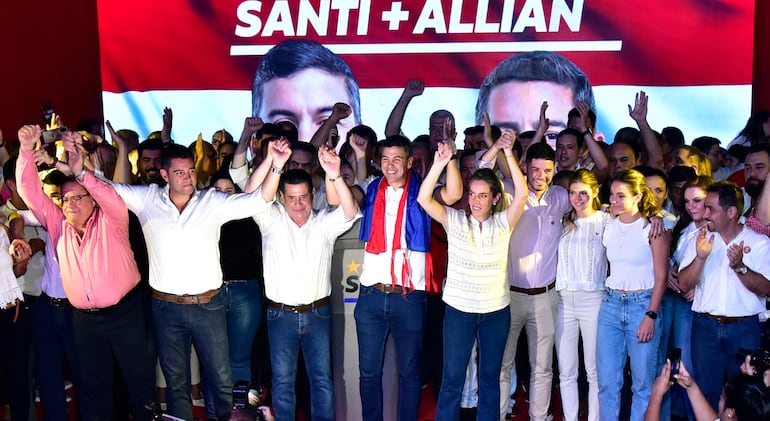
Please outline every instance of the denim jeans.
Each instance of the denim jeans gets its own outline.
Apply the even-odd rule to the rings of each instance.
[[[556,326],[555,342],[559,369],[560,390],[565,421],[577,421],[579,409],[578,376],[579,361],[578,348],[578,343],[581,336],[583,345],[584,363],[589,388],[588,395],[588,421],[595,421],[599,420],[598,379],[596,357],[597,334],[599,313],[603,298],[603,291],[577,291],[561,290],[559,294],[559,308]]]
[[[623,373],[627,357],[630,357],[633,394],[630,421],[642,421],[650,397],[653,383],[658,374],[657,356],[660,339],[660,316],[655,322],[655,330],[652,340],[640,344],[637,338],[637,329],[646,316],[652,294],[652,290],[631,293],[612,290],[608,288],[605,292],[599,315],[597,350],[600,414],[600,419],[604,421],[617,420],[620,412],[620,398],[623,381]]]
[[[219,419],[226,419],[231,411],[232,399],[232,384],[228,351],[227,328],[223,294],[217,293],[207,304],[179,304],[153,298],[152,308],[160,362],[167,384],[167,392],[168,414],[188,420],[193,418],[189,386],[189,365],[191,344],[194,343],[200,362],[203,382],[209,382],[214,396],[215,409]]]
[[[666,360],[668,350],[678,348],[682,350],[681,361],[688,371],[692,370],[692,356],[691,337],[694,314],[691,310],[692,303],[685,300],[682,295],[675,292],[671,289],[667,289],[662,302],[661,325],[661,340],[658,357],[658,366],[662,367]],[[691,420],[695,419],[686,391],[675,382],[664,397],[661,407],[661,421],[669,421],[671,414],[681,417],[686,416]]]
[[[760,324],[757,317],[751,317],[732,323],[721,323],[702,314],[696,312],[693,319],[692,342],[692,349],[696,350],[692,355],[694,369],[692,375],[712,408],[717,407],[724,382],[739,373],[740,362],[736,358],[737,350],[742,347],[753,350],[760,346]]]
[[[474,342],[478,337],[478,346],[479,360],[478,369],[479,393],[477,418],[484,420],[493,420],[498,418],[500,397],[499,376],[510,323],[510,311],[508,306],[495,312],[482,314],[466,313],[447,305],[444,322],[444,365],[444,372],[436,412],[436,420],[459,420],[459,409],[467,365]]]
[[[224,294],[228,336],[229,340],[229,355],[233,381],[244,380],[251,380],[251,353],[254,339],[262,317],[263,307],[262,296],[257,279],[229,281],[223,283],[220,293]]]
[[[310,383],[311,397],[311,411],[313,420],[334,420],[334,403],[330,348],[331,344],[331,307],[327,305],[301,313],[269,307],[267,311],[267,323],[272,372],[272,400],[276,421],[295,421],[295,382],[297,371],[298,353],[301,346]]]
[[[395,343],[399,376],[398,401],[397,407],[398,421],[413,421],[417,419],[421,388],[420,369],[420,356],[427,295],[425,291],[414,291],[407,294],[393,293],[385,293],[375,288],[362,285],[354,312],[358,339],[360,384],[363,420],[368,421],[383,421],[383,404],[382,371],[386,341],[389,333],[392,333]],[[466,366],[467,360],[461,364]]]
[[[32,329],[35,352],[35,378],[39,388],[41,404],[47,420],[58,421],[64,421],[68,419],[67,414],[66,395],[63,387],[65,366],[69,366],[77,394],[79,391],[82,380],[76,359],[73,325],[73,309],[70,305],[60,306],[53,306],[48,296],[42,295],[36,301],[32,309]]]

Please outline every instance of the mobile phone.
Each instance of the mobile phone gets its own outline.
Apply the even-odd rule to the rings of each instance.
[[[44,145],[47,145],[53,143],[58,140],[62,139],[62,135],[69,130],[65,127],[55,129],[51,130],[46,130],[42,132],[41,139]]]
[[[675,348],[668,353],[667,357],[671,364],[670,377],[673,382],[674,380],[674,375],[679,374],[681,359],[681,352],[682,354],[681,348]]]

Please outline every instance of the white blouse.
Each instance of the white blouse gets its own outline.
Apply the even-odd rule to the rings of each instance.
[[[617,218],[612,219],[608,224],[605,230],[603,243],[606,248],[610,267],[610,274],[605,283],[608,288],[626,291],[632,291],[652,289],[655,281],[652,251],[648,238],[651,227],[649,223],[645,228],[646,219],[642,217],[629,224],[623,223]]]
[[[606,251],[603,242],[603,235],[606,227],[612,216],[605,212],[597,211],[593,215],[583,218],[578,218],[574,221],[575,226],[570,229],[565,228],[558,245],[558,258],[556,280],[556,290],[582,291],[592,291],[603,290],[608,270]]]
[[[481,224],[463,211],[446,207],[447,215],[448,261],[447,279],[443,292],[443,300],[456,309],[468,313],[490,313],[506,307],[510,302],[510,295],[508,291],[507,272],[508,248],[511,232],[505,212],[497,212]]]

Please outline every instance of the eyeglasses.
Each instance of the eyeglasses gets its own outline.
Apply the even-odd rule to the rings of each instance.
[[[90,196],[90,194],[86,194],[82,195],[75,195],[68,197],[62,197],[60,201],[64,204],[70,202],[74,204],[78,204],[84,198],[88,196]]]

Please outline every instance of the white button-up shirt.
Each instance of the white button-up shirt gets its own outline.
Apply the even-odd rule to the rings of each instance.
[[[744,244],[743,263],[752,270],[770,280],[770,239],[743,226],[742,231],[727,245],[717,232],[707,232],[707,238],[714,234],[714,240],[712,250],[705,262],[699,281],[696,287],[692,308],[694,312],[723,316],[739,317],[755,315],[765,311],[764,297],[759,297],[744,286],[739,277],[729,265],[727,250],[731,244],[739,244],[742,240]],[[680,271],[691,264],[696,256],[696,241],[691,241],[684,251],[680,267]]]
[[[134,186],[122,184],[114,184],[115,189],[125,202],[128,208],[136,214],[141,224],[146,239],[150,270],[149,283],[152,288],[162,292],[180,295],[189,294],[198,294],[221,287],[222,275],[219,259],[219,240],[221,225],[228,221],[250,217],[263,210],[268,205],[261,198],[260,189],[252,193],[230,195],[210,189],[195,192],[181,214],[168,196],[168,186],[161,188],[154,184],[147,186]]]
[[[293,306],[310,304],[331,294],[331,286],[330,273],[334,244],[338,236],[349,230],[357,219],[361,217],[360,212],[348,221],[341,206],[333,210],[328,208],[312,212],[307,222],[300,227],[289,217],[283,205],[273,202],[268,209],[254,216],[262,234],[265,292],[267,298],[275,302]]]

